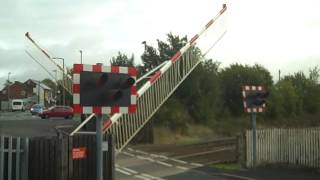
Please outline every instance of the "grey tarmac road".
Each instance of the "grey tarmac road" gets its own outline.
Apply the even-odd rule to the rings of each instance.
[[[57,135],[57,128],[61,129],[65,131],[69,131],[75,127],[79,122],[74,119],[70,120],[66,120],[63,118],[57,118],[41,119],[40,117],[31,115],[31,113],[27,111],[23,112],[0,112],[0,135],[24,136],[32,137],[39,136],[53,136]]]
[[[201,164],[195,164],[182,161],[178,161],[175,159],[171,159],[163,156],[159,156],[152,154],[145,154],[137,153],[131,150],[126,149],[116,157],[116,178],[114,179],[120,180],[139,179],[150,180],[155,179],[162,180],[166,179],[167,180],[226,180],[241,179],[252,180],[250,178],[228,175],[208,173],[204,171],[199,171]]]
[[[146,174],[152,176],[148,179],[161,179],[178,180],[182,179],[193,180],[205,180],[210,179],[214,180],[218,179],[241,180],[316,180],[320,180],[320,170],[297,167],[291,167],[280,165],[273,165],[263,166],[251,169],[246,169],[228,170],[218,169],[199,164],[197,163],[184,161],[180,159],[175,159],[175,157],[161,155],[143,151],[137,149],[127,148],[117,158],[117,163],[118,167],[117,176],[120,179],[133,179],[137,175]],[[124,168],[127,168],[127,172]]]

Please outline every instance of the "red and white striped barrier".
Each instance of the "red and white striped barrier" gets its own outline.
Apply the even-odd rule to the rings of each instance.
[[[193,45],[194,45],[197,40],[206,30],[210,28],[219,17],[227,10],[227,7],[224,3],[223,7],[217,15],[207,23],[203,29],[197,34],[183,47],[173,56],[171,58],[167,63],[150,78],[148,82],[147,82],[138,90],[137,95],[140,96],[150,88],[152,84],[153,84],[160,78],[162,74],[166,72],[172,65],[174,63]],[[117,113],[113,115],[112,114],[111,118],[104,123],[104,131],[105,131],[111,127],[113,123],[114,123],[120,118],[122,114]]]

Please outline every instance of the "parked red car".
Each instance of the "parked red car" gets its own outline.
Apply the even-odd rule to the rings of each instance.
[[[51,117],[64,117],[66,119],[72,118],[74,116],[73,109],[71,107],[67,106],[53,106],[48,109],[49,110],[45,110],[40,114],[38,115],[43,119]]]

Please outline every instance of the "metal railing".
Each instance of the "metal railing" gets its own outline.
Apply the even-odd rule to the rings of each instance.
[[[8,136],[8,137],[4,136],[0,136],[0,180],[27,180],[28,178],[28,158],[29,140],[28,138],[24,138]]]
[[[226,10],[226,6],[224,4],[222,9],[214,18],[210,20],[202,30],[197,34],[169,60],[158,66],[156,69],[161,68],[158,70],[152,70],[154,73],[148,81],[138,90],[137,107],[137,113],[133,114],[127,114],[117,113],[112,115],[109,120],[106,121],[104,127],[106,133],[111,133],[115,135],[116,153],[120,152],[135,136],[158,110],[161,106],[173,93],[178,87],[201,61],[202,57],[199,50],[193,46],[197,40]],[[82,132],[78,132],[81,128],[85,124],[92,118],[94,114],[92,114],[71,133],[71,136],[77,133],[84,133]],[[224,36],[225,32],[213,43],[213,46]],[[211,48],[203,55],[207,54]]]
[[[111,133],[115,134],[116,138],[116,148],[117,152],[121,151],[130,141],[144,126],[149,120],[157,111],[161,106],[173,93],[184,80],[200,62],[200,57],[196,55],[194,48],[190,48],[186,53],[181,56],[179,60],[178,60],[165,72],[162,75],[151,87],[138,97],[137,102],[137,113],[133,114],[122,114],[115,124],[111,128],[107,130],[107,133]]]

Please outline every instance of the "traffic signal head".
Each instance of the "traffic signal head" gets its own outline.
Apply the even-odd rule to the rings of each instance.
[[[266,103],[266,99],[269,95],[269,91],[268,93],[263,86],[243,86],[242,91],[243,96],[243,100],[244,108],[245,112],[250,112],[248,113],[255,112],[263,112],[265,109]]]
[[[78,71],[75,70],[74,78],[74,99],[74,111],[81,113],[101,113],[105,114],[122,112],[120,113],[132,113],[136,111],[136,85],[135,87],[136,70],[133,68],[112,66],[112,67],[103,66],[99,65],[84,65],[74,65],[74,69],[78,67]],[[79,83],[78,85],[75,85],[75,80]],[[82,67],[79,71],[79,66]],[[88,69],[90,70],[83,70]]]
[[[131,87],[135,84],[135,80],[127,74],[117,73],[91,72],[81,72],[80,75],[80,104],[83,106],[118,106],[123,107],[131,105]]]

